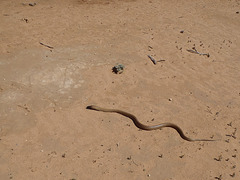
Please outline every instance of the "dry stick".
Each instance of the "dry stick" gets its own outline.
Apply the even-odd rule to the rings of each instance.
[[[207,55],[205,56],[210,57],[209,53],[201,53],[197,51],[195,47],[193,47],[193,50],[186,50],[189,52],[201,55]]]
[[[166,61],[164,60],[160,60],[156,61],[154,58],[149,55],[148,56],[153,63],[154,64],[156,65],[157,62]]]
[[[157,63],[155,59],[149,55],[148,56],[153,63],[153,64],[157,65],[155,64]]]
[[[53,47],[42,43],[43,42],[39,42],[40,44],[48,48],[53,49]]]

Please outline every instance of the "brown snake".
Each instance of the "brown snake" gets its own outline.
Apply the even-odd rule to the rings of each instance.
[[[187,141],[193,142],[194,141],[214,141],[216,140],[204,139],[192,139],[186,136],[185,135],[180,127],[172,123],[163,123],[156,125],[152,126],[148,126],[141,123],[138,120],[135,116],[127,112],[121,110],[115,109],[109,109],[103,108],[93,105],[89,106],[87,106],[86,109],[94,110],[98,111],[107,112],[112,112],[120,114],[131,119],[138,128],[144,130],[153,130],[160,129],[164,127],[169,127],[174,129],[178,132],[182,139],[186,140]]]

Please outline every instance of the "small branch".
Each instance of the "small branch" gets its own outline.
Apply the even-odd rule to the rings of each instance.
[[[154,64],[156,65],[158,61],[159,62],[164,61],[166,60],[160,60],[156,61],[154,58],[149,55],[148,56],[153,63]]]
[[[153,63],[153,64],[157,65],[155,64],[157,63],[155,59],[149,55],[148,56]]]
[[[158,60],[157,62],[166,61],[164,60]]]
[[[28,108],[26,104],[22,105],[18,104],[20,105],[16,105],[19,107],[24,109],[28,112],[31,112],[29,108]]]
[[[209,53],[201,53],[197,51],[195,47],[191,48],[194,50],[186,50],[189,52],[201,55],[207,55],[205,56],[210,57]]]
[[[41,42],[39,42],[40,44],[48,48],[53,49],[54,49],[54,47],[44,44]]]

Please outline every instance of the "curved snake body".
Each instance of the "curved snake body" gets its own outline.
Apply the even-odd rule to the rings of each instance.
[[[186,140],[187,141],[193,142],[194,141],[214,141],[216,140],[204,139],[193,139],[186,136],[185,135],[180,127],[175,124],[171,123],[163,123],[156,125],[152,126],[148,126],[141,123],[138,120],[134,115],[124,111],[116,109],[109,109],[103,108],[93,105],[89,106],[87,106],[86,109],[94,110],[98,111],[107,112],[117,113],[122,115],[131,119],[136,126],[137,127],[140,129],[145,130],[149,130],[147,131],[153,130],[160,129],[164,127],[169,127],[174,129],[178,132],[182,139]]]

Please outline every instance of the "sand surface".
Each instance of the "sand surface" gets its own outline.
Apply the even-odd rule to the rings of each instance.
[[[35,179],[77,179],[147,179],[170,180],[223,180],[240,179],[240,66],[240,0],[202,0],[196,1],[190,0],[71,0],[39,0],[35,1],[1,0],[0,5],[0,179],[30,180]],[[175,130],[168,128],[151,131],[139,130],[129,119],[118,114],[87,110],[85,107],[92,104],[108,108],[115,108],[127,111],[138,117],[141,122],[147,125],[153,125],[165,122],[170,122],[179,125],[187,136],[195,138],[217,139],[217,142],[188,142],[182,139]],[[125,68],[122,74],[114,74],[111,68],[117,64],[123,64]],[[210,57],[189,52],[194,47],[199,53],[209,53]],[[150,55],[157,60],[163,60],[154,65],[146,55]]]

